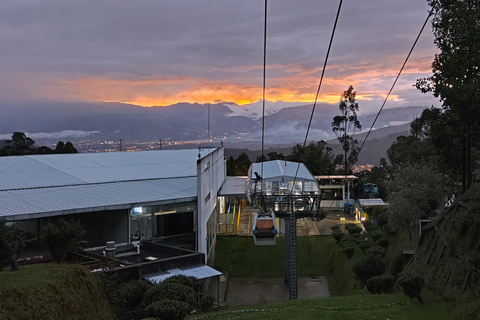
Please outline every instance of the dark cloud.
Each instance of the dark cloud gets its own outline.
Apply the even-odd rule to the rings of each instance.
[[[128,1],[106,0],[45,0],[41,1],[19,0],[0,2],[0,40],[2,47],[0,54],[0,85],[0,96],[36,99],[81,99],[87,96],[104,96],[97,94],[78,94],[79,89],[70,87],[73,80],[96,78],[131,81],[159,78],[176,77],[237,85],[261,86],[263,51],[263,1],[251,0],[174,0],[164,1],[144,0]],[[372,0],[344,2],[326,76],[335,79],[350,79],[356,83],[359,91],[386,91],[393,80],[391,75],[398,70],[427,14],[426,0],[405,0],[399,1]],[[277,0],[269,2],[268,15],[267,45],[268,85],[279,87],[286,77],[312,78],[313,89],[320,74],[338,3],[330,0]],[[434,51],[430,29],[428,27],[412,57],[412,62],[423,60],[427,70]],[[416,78],[408,77],[409,84],[402,88],[412,93],[411,82]],[[173,86],[159,89],[165,95]],[[338,91],[334,85],[325,88]],[[405,91],[401,98],[409,99]],[[218,99],[230,100],[229,95]]]

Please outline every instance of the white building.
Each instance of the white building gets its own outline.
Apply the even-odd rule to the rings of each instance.
[[[205,260],[211,261],[213,255],[218,215],[217,194],[226,177],[226,168],[223,148],[206,149],[77,154],[41,155],[0,157],[0,218],[16,226],[37,236],[42,223],[60,218],[79,220],[87,232],[88,247],[102,246],[108,241],[114,241],[118,244],[127,243],[154,238],[164,239],[165,243],[173,243],[188,249],[205,254]]]

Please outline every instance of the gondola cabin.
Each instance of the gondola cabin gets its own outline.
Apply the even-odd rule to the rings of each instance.
[[[276,245],[276,239],[278,231],[277,229],[276,218],[274,213],[263,215],[257,212],[255,215],[252,233],[255,245]]]

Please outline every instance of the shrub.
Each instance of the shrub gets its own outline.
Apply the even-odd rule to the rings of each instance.
[[[377,230],[378,230],[378,227],[374,226],[367,226],[369,227],[365,227],[365,228],[367,232],[367,233],[372,234]]]
[[[332,233],[332,237],[338,242],[341,240],[344,235],[344,233],[340,231],[335,231]]]
[[[196,278],[183,275],[175,275],[164,280],[163,283],[175,283],[189,287],[193,289],[195,288],[195,284]]]
[[[345,246],[343,250],[343,251],[346,255],[349,260],[352,257],[354,253],[355,247],[351,246]]]
[[[353,226],[353,227],[348,228],[348,232],[351,234],[360,233],[362,232],[362,228],[361,228],[357,226]]]
[[[366,221],[364,221],[363,224],[364,228],[366,229],[370,227],[373,227],[373,225],[372,221],[368,220]]]
[[[59,262],[65,258],[67,252],[75,252],[79,251],[84,243],[83,238],[85,231],[79,221],[67,221],[64,219],[59,219],[56,223],[49,222],[41,227],[40,234],[40,239],[49,249],[52,255],[57,262]]]
[[[369,292],[373,294],[390,293],[394,292],[393,291],[393,287],[395,283],[395,277],[388,275],[384,275],[380,276],[376,276],[371,278],[367,280],[366,285]]]
[[[340,226],[338,225],[335,225],[331,226],[331,228],[332,231],[339,230],[340,230]]]
[[[375,241],[375,242],[379,239],[385,237],[385,234],[381,232],[376,232],[378,233],[373,233],[372,236],[373,241]]]
[[[388,238],[384,238],[386,237],[382,238],[381,238],[376,241],[377,244],[384,248],[387,248],[389,243],[389,242]]]
[[[351,236],[353,236],[353,238],[358,239],[356,238],[360,238],[363,236],[359,233],[355,233]]]
[[[365,241],[365,242],[360,243],[359,245],[360,249],[364,252],[366,252],[366,250],[370,248],[371,244],[370,246],[370,243]]]
[[[199,301],[198,304],[198,309],[204,313],[208,313],[212,311],[215,304],[215,298],[211,296],[202,296]]]
[[[345,229],[347,230],[352,227],[357,227],[357,225],[353,223],[349,223],[345,224]]]
[[[366,281],[372,277],[381,275],[385,269],[385,264],[382,260],[382,257],[378,255],[367,254],[356,262],[353,266],[353,270],[357,279],[366,285]]]
[[[181,301],[166,299],[162,299],[151,304],[146,307],[145,311],[146,315],[150,317],[154,317],[159,318],[163,320],[181,320],[185,318],[189,311],[190,307],[188,303]]]
[[[365,250],[365,254],[373,255],[377,255],[381,257],[384,257],[386,250],[384,248],[377,246],[371,246],[371,247]]]
[[[419,302],[423,304],[423,300],[420,295],[424,284],[424,282],[422,278],[418,276],[413,276],[409,275],[411,276],[403,276],[399,279],[398,284],[402,287],[404,294],[408,296],[411,299],[416,298],[420,301]]]
[[[177,283],[171,282],[163,282],[158,285],[153,286],[145,292],[143,299],[143,305],[148,306],[155,302],[163,299],[174,300],[184,302],[190,306],[190,311],[194,307],[196,300],[196,295],[195,291],[191,288]]]

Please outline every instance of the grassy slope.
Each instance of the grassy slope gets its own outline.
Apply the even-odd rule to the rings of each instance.
[[[416,300],[412,301],[400,293],[384,295],[372,295],[360,287],[354,277],[351,267],[355,261],[362,257],[363,253],[350,235],[346,235],[347,242],[356,247],[352,259],[347,259],[341,248],[332,237],[298,237],[297,259],[299,275],[324,275],[328,277],[330,292],[336,297],[310,300],[290,301],[259,306],[252,306],[241,308],[232,308],[213,314],[197,317],[208,319],[351,319],[357,320],[364,319],[433,319],[437,320],[448,319],[450,305],[436,302],[434,296],[430,297],[426,294],[422,295],[425,301],[424,305],[419,304]],[[216,267],[228,272],[233,277],[267,277],[271,276],[282,277],[284,273],[284,238],[278,238],[277,246],[259,247],[254,245],[251,237],[229,237],[218,237],[217,241]]]
[[[402,320],[439,320],[448,319],[450,305],[436,303],[427,298],[422,306],[416,300],[412,301],[402,294],[389,294],[387,295],[362,295],[316,299],[291,301],[241,308],[233,308],[219,312],[190,318],[218,320],[225,319],[241,319],[246,320],[250,319],[254,320],[259,319],[267,320],[272,319],[339,319],[348,320],[377,319]]]
[[[284,272],[285,242],[283,237],[278,237],[276,246],[255,246],[251,237],[222,236],[217,238],[216,255],[215,267],[228,272],[233,277],[284,277]],[[298,237],[297,248],[297,255],[298,271],[300,276],[326,275],[328,271],[328,263],[327,259],[321,259],[329,256],[329,252],[335,245],[335,240],[329,237]]]
[[[19,272],[0,271],[0,319],[13,319],[17,320],[28,319],[114,319],[112,311],[103,295],[97,279],[81,266],[76,266],[60,264],[42,264],[40,265],[21,266]]]

